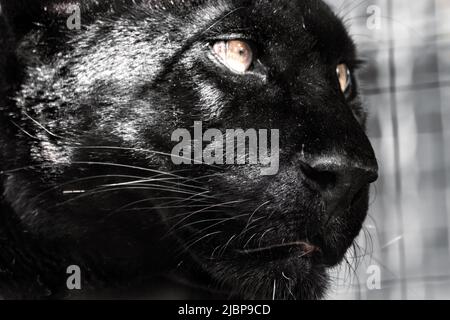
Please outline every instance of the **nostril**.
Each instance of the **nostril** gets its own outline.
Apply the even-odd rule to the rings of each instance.
[[[323,158],[310,163],[300,161],[300,166],[304,179],[304,183],[320,194],[325,205],[327,212],[335,211],[339,207],[346,207],[351,204],[354,199],[358,198],[358,194],[366,189],[367,186],[377,180],[378,176],[378,170],[377,165],[369,166],[365,166],[342,160],[338,161],[334,158]]]
[[[303,162],[300,164],[302,173],[305,177],[305,181],[314,189],[318,191],[322,191],[335,188],[337,183],[338,177],[335,172],[327,170],[318,170]]]

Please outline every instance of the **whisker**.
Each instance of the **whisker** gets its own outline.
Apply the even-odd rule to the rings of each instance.
[[[198,231],[197,232],[197,233],[201,233],[224,222],[237,219],[236,217],[231,217],[233,218],[217,218],[201,220],[190,223],[182,226],[180,229],[185,228],[191,227],[191,226],[208,222],[216,222],[216,223]]]
[[[111,175],[100,175],[82,178],[74,179],[70,181],[59,184],[44,191],[35,196],[31,199],[31,202],[36,200],[48,193],[49,193],[54,190],[59,189],[67,185],[68,185],[80,182],[104,178],[131,178],[135,179],[142,178],[137,176],[121,175],[115,175],[109,174]]]
[[[81,194],[86,192],[86,190],[67,190],[63,191],[64,196],[65,195],[70,194]]]
[[[217,232],[213,232],[202,237],[190,244],[186,247],[185,248],[186,252],[187,251],[193,246],[202,240],[204,240],[204,239],[213,235],[216,235],[222,233],[222,231],[215,231]]]
[[[225,244],[222,248],[222,249],[219,254],[219,256],[223,256],[223,255],[225,252],[230,243],[231,243],[236,236],[236,234],[234,234],[234,235],[230,237],[230,238]]]
[[[261,236],[258,242],[260,247],[261,247],[261,244],[262,240],[266,234],[274,230],[276,228],[272,227],[268,229],[261,235]]]
[[[250,224],[253,218],[253,217],[259,209],[260,209],[265,205],[271,202],[269,201],[267,201],[265,202],[256,208],[250,216],[247,222],[247,224],[243,231],[244,232],[245,230]]]
[[[274,279],[273,282],[273,289],[272,300],[275,300],[276,294],[276,279]]]
[[[182,179],[186,179],[184,177],[168,172],[164,172],[160,170],[155,169],[145,168],[137,166],[121,164],[108,162],[83,161],[73,161],[72,164],[87,165],[92,165],[109,166],[121,168],[131,169],[148,172],[175,177]]]
[[[14,121],[10,119],[10,122],[21,131],[29,137],[35,140],[40,140],[38,141],[42,140],[37,137],[33,135],[28,132],[15,122]]]
[[[182,219],[173,226],[169,231],[170,232],[179,225],[191,217],[197,214],[208,210],[213,208],[227,206],[225,205],[232,204],[241,203],[247,201],[245,200],[238,200],[234,201],[231,201],[219,204],[215,204],[209,207],[199,210],[195,211],[191,213],[187,216]]]
[[[155,179],[151,178],[147,179],[131,181],[120,183],[109,184],[101,185],[103,187],[108,187],[123,186],[139,184],[147,182],[165,182],[172,185],[188,187],[188,188],[197,189],[205,191],[209,190],[208,189],[203,187],[189,185],[187,184],[171,181],[169,180],[178,179],[176,178],[166,178],[168,179],[163,178]]]
[[[229,221],[236,220],[241,217],[246,215],[240,215],[242,216],[238,216],[227,218],[223,218],[218,222],[202,229],[197,231],[192,235],[194,236],[202,233],[205,231],[215,227],[221,224]],[[185,225],[168,233],[167,234],[166,236],[174,233],[178,230],[197,224],[197,222],[193,222],[193,223]]]
[[[193,161],[195,165],[196,164],[202,164],[207,165],[211,167],[219,169],[220,167],[203,163],[203,161],[193,160],[191,158],[183,157],[169,153],[165,152],[146,149],[140,148],[120,147],[114,146],[67,146],[71,148],[84,149],[102,149],[113,150],[132,151],[136,152],[149,153],[166,156],[173,157],[175,157],[181,160],[186,160]]]
[[[252,225],[254,226],[251,226],[242,231],[239,235],[239,237],[243,237],[245,234],[254,229],[258,226],[256,225]],[[259,220],[264,219],[262,216],[260,219],[259,217]]]
[[[24,111],[22,111],[23,114],[39,127],[49,134],[50,135],[56,138],[62,139],[66,139],[65,138],[60,136],[53,133],[36,120],[32,118],[29,114]]]
[[[248,240],[244,245],[243,247],[244,251],[245,249],[249,244],[253,238],[258,234],[256,233],[254,233]]]
[[[147,207],[131,208],[124,210],[121,211],[139,211],[152,210],[171,209],[190,208],[203,208],[207,206],[205,205],[197,205],[185,204],[187,205],[175,206],[159,206]]]
[[[189,201],[192,201],[193,203],[197,202],[206,201],[211,199],[215,199],[215,196],[207,196],[208,193],[210,193],[210,191],[203,191],[205,192],[200,192],[187,198],[183,198],[180,200],[176,200],[168,202],[161,204],[162,205],[169,205],[174,204],[172,203],[178,204]],[[201,197],[198,199],[194,199],[198,197]]]
[[[68,203],[79,200],[86,197],[102,193],[117,191],[130,190],[148,190],[163,191],[176,193],[192,195],[194,193],[186,191],[174,189],[164,188],[159,187],[158,185],[153,185],[155,186],[143,186],[129,187],[113,188],[107,189],[97,188],[87,193],[85,193],[77,197],[72,198],[57,204],[47,209],[52,209],[58,207],[59,207]]]
[[[199,199],[193,200],[193,202],[206,201],[204,200],[208,198],[211,196],[205,196],[205,194],[209,193],[209,191],[205,191],[205,192],[198,193],[190,196],[188,198],[180,197],[165,197],[168,199],[166,200],[173,199],[173,201],[166,202],[162,204],[159,205],[164,206],[166,206],[174,203],[179,204],[193,199],[197,197],[202,197],[205,199]],[[155,198],[149,197],[151,198],[148,198],[132,202],[117,209],[113,212],[110,214],[113,214],[120,211],[132,206],[142,203],[151,201]],[[179,200],[174,200],[177,199]]]

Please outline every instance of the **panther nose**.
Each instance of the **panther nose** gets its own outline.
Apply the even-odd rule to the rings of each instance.
[[[301,161],[301,170],[308,185],[312,188],[320,193],[325,204],[327,213],[331,215],[335,212],[347,209],[351,204],[356,195],[364,188],[378,179],[378,165],[376,159],[374,158],[364,165],[344,158],[330,157],[322,157],[319,159],[315,159],[311,161]]]

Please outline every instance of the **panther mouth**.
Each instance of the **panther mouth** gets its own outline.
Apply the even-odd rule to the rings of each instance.
[[[290,257],[303,258],[311,258],[318,255],[321,255],[322,251],[321,248],[308,242],[304,241],[297,241],[281,244],[277,244],[263,247],[246,249],[236,250],[238,254],[258,259],[271,260],[278,260],[285,259]]]

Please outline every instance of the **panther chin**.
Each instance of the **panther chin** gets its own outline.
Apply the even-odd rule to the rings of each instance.
[[[215,283],[214,288],[220,288],[224,298],[249,299],[291,299],[312,300],[324,298],[329,284],[328,271],[341,263],[360,232],[367,208],[368,192],[362,192],[354,199],[353,206],[346,211],[337,213],[318,231],[314,232],[310,229],[310,237],[291,234],[291,240],[287,240],[289,234],[284,234],[282,238],[275,232],[258,233],[258,237],[249,237],[242,241],[237,240],[233,241],[235,237],[231,237],[226,241],[227,236],[217,241],[209,241],[195,251],[190,252],[195,255],[195,261],[208,275],[208,283]],[[347,220],[346,215],[361,217],[358,223]]]
[[[323,253],[319,247],[303,241],[274,245],[255,249],[237,250],[230,254],[230,256],[219,261],[210,261],[205,263],[206,267],[226,294],[224,298],[243,299],[261,299],[265,300],[276,299],[286,300],[291,299],[299,299],[306,300],[323,298],[328,282],[327,270],[323,258]]]

